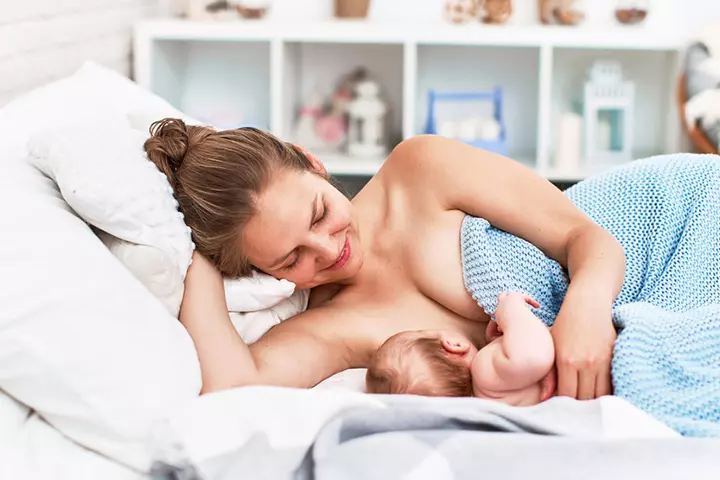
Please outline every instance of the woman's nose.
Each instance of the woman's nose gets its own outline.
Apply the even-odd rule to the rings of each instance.
[[[319,236],[314,238],[313,242],[315,251],[316,251],[318,260],[322,263],[333,262],[336,258],[338,254],[336,242],[330,236]]]

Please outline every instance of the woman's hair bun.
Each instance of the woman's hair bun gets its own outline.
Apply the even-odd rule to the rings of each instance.
[[[188,149],[189,143],[188,127],[182,119],[170,118],[166,118],[150,124],[150,138],[146,140],[144,147],[149,159],[167,176],[173,188],[176,186],[176,178],[177,172],[181,167]]]

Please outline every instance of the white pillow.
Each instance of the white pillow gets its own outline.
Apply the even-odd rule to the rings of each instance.
[[[153,97],[116,74],[84,71],[23,96],[0,110],[0,214],[3,226],[0,238],[0,274],[4,280],[0,293],[0,388],[35,411],[65,435],[83,445],[142,471],[148,469],[151,452],[147,449],[154,422],[198,396],[201,384],[199,364],[191,338],[179,323],[108,250],[84,222],[64,202],[55,184],[25,161],[27,139],[41,129],[57,125],[78,123],[97,113],[113,111],[126,116],[125,108],[157,101]]]
[[[43,130],[31,137],[28,146],[31,162],[57,183],[66,202],[87,222],[97,228],[127,242],[141,246],[137,251],[139,258],[133,259],[119,246],[112,248],[133,272],[148,274],[142,282],[159,298],[164,299],[168,309],[174,316],[178,313],[183,292],[183,280],[190,264],[193,248],[190,230],[185,224],[167,179],[145,155],[142,145],[148,136],[130,128],[124,118],[108,115],[87,121],[70,123]],[[140,270],[133,267],[153,258],[162,262]],[[163,281],[169,278],[176,289],[168,292],[169,285]],[[160,252],[148,255],[148,247]],[[162,282],[158,284],[153,277],[159,274]],[[172,267],[172,271],[167,271],[166,266]]]
[[[85,122],[69,123],[41,131],[30,139],[28,146],[32,163],[57,183],[66,202],[88,223],[118,238],[134,243],[158,248],[170,256],[176,269],[184,276],[190,263],[193,248],[190,230],[185,224],[167,179],[145,155],[142,145],[148,137],[132,129],[121,119],[109,115]]]
[[[178,317],[184,291],[184,274],[178,271],[176,266],[168,254],[161,249],[145,245],[136,244],[120,239],[97,229],[95,233],[115,257],[156,297],[161,301],[166,308],[174,317]]]

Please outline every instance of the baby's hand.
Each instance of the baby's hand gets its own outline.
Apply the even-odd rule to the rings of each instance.
[[[535,308],[539,308],[540,304],[527,294],[516,292],[507,292],[499,294],[498,298],[498,305],[496,309],[496,316],[506,313],[516,313],[518,308],[526,309],[526,305],[530,305]]]
[[[538,302],[528,295],[517,292],[502,293],[498,297],[498,307],[496,308],[495,317],[496,321],[490,321],[487,326],[485,333],[486,343],[489,343],[503,335],[503,325],[510,319],[519,315],[526,315],[529,311],[526,306],[530,305],[536,308],[540,306]]]

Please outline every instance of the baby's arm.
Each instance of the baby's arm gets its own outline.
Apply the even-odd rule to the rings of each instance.
[[[500,295],[495,316],[498,328],[504,334],[479,351],[473,360],[472,369],[473,386],[478,391],[499,393],[521,389],[540,381],[554,365],[555,356],[553,340],[548,328],[533,314],[526,304],[540,306],[528,296],[517,293],[509,293]]]

